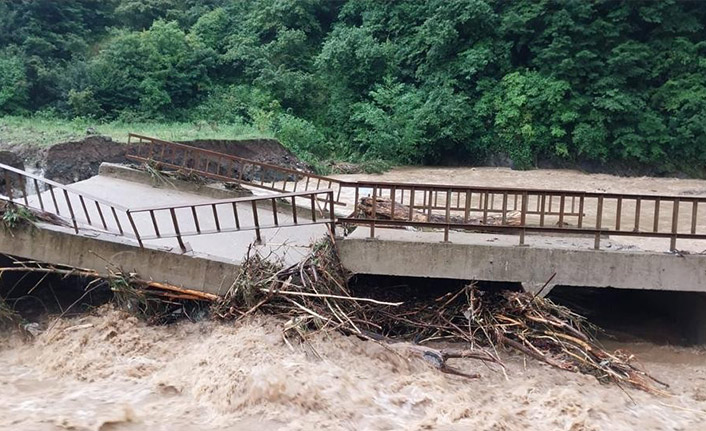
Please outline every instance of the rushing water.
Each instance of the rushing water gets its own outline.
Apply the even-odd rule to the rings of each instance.
[[[393,430],[405,429],[552,430],[703,430],[706,423],[706,353],[703,349],[660,346],[643,343],[613,346],[637,351],[651,373],[670,384],[671,397],[661,397],[598,383],[594,377],[555,370],[518,355],[504,354],[506,377],[500,369],[474,361],[457,361],[454,365],[466,371],[482,374],[477,381],[443,374],[419,360],[398,355],[375,344],[335,334],[315,335],[310,342],[322,360],[298,348],[292,350],[281,340],[281,320],[261,317],[235,324],[183,322],[172,326],[149,326],[106,306],[93,315],[61,320],[32,341],[4,337],[0,352],[0,428],[11,430],[98,430],[277,429],[308,429]]]

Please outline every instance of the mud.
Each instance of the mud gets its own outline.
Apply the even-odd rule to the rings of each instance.
[[[0,339],[0,402],[3,406],[0,428],[31,430],[156,430],[277,429],[396,430],[400,429],[473,430],[702,430],[706,420],[706,351],[638,343],[611,345],[637,351],[648,369],[671,384],[672,396],[662,397],[600,384],[593,377],[554,370],[524,357],[503,353],[508,374],[475,361],[458,361],[455,366],[482,376],[478,381],[441,374],[421,361],[371,343],[333,333],[312,336],[311,345],[323,359],[305,354],[305,349],[288,347],[281,338],[282,321],[272,318],[256,317],[241,323],[185,322],[166,327],[149,326],[106,305],[91,316],[59,320],[36,338],[26,341],[16,336]]]
[[[292,169],[309,170],[309,166],[301,161],[290,151],[280,144],[277,140],[271,139],[253,139],[236,141],[226,140],[203,140],[183,141],[182,143],[193,146],[234,156],[285,167]]]
[[[3,164],[20,169],[24,169],[24,164],[21,158],[13,152],[5,150],[0,150],[0,164]]]
[[[97,174],[101,162],[127,163],[126,155],[129,147],[107,137],[99,136],[91,136],[79,141],[62,143],[51,146],[47,149],[44,160],[44,173],[47,178],[66,184],[86,179]]]
[[[0,152],[0,164],[4,159],[22,162],[30,171],[37,172],[49,179],[66,184],[84,180],[98,174],[98,168],[102,162],[130,163],[126,156],[130,148],[127,144],[115,141],[108,137],[95,135],[87,137],[81,140],[62,143],[46,148],[39,148],[27,145],[15,146]],[[300,170],[309,170],[309,166],[302,162],[292,153],[274,139],[253,139],[251,140],[205,140],[183,141],[181,143],[223,153]]]

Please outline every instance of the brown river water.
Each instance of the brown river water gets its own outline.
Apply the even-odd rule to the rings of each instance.
[[[640,343],[613,345],[636,352],[649,372],[669,383],[671,396],[659,396],[599,383],[594,377],[556,370],[522,356],[503,353],[507,373],[476,361],[456,360],[453,365],[469,373],[478,372],[482,377],[474,380],[442,374],[419,359],[401,356],[372,343],[332,333],[315,335],[310,342],[322,359],[286,345],[281,337],[282,321],[261,316],[241,323],[184,322],[169,326],[150,326],[106,306],[93,315],[61,320],[31,341],[6,336],[0,343],[0,428],[4,430],[234,430],[267,429],[298,430],[322,429],[361,430],[682,430],[706,430],[706,351],[702,348],[669,347]]]
[[[706,348],[657,345],[646,342],[614,342],[608,347],[633,351],[651,374],[670,384],[668,397],[599,383],[594,377],[560,371],[508,351],[501,354],[507,371],[475,361],[457,360],[451,364],[468,373],[478,372],[482,377],[474,380],[442,374],[419,359],[399,355],[372,343],[334,333],[316,334],[310,342],[320,359],[300,348],[290,348],[282,339],[282,321],[265,316],[235,323],[183,322],[168,326],[150,326],[107,305],[88,315],[52,321],[47,329],[30,340],[14,335],[0,334],[0,430],[309,430],[313,429],[374,430],[706,430]],[[486,185],[547,187],[617,191],[706,194],[706,181],[641,178],[622,179],[606,175],[586,175],[571,171],[534,171],[519,173],[503,169],[484,168],[434,169],[398,169],[384,175],[381,179]]]

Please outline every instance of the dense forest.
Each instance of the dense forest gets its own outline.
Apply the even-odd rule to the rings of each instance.
[[[99,121],[204,121],[210,124],[243,123],[270,131],[311,159],[385,160],[394,163],[478,163],[508,159],[520,170],[541,164],[638,167],[661,173],[680,171],[702,176],[706,169],[706,5],[703,1],[473,0],[8,0],[0,2],[0,115],[49,115],[59,118],[89,117]]]

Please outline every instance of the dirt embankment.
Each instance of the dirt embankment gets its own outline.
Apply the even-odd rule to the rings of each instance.
[[[130,161],[125,157],[132,148],[126,144],[104,136],[89,136],[81,140],[57,144],[47,148],[37,149],[36,147],[22,146],[11,148],[7,151],[0,151],[0,163],[29,169],[43,171],[44,177],[63,183],[70,183],[80,181],[96,175],[101,162],[126,163]],[[308,170],[308,166],[302,162],[275,139],[251,139],[249,140],[205,140],[183,141],[181,143],[213,151],[296,169]]]

